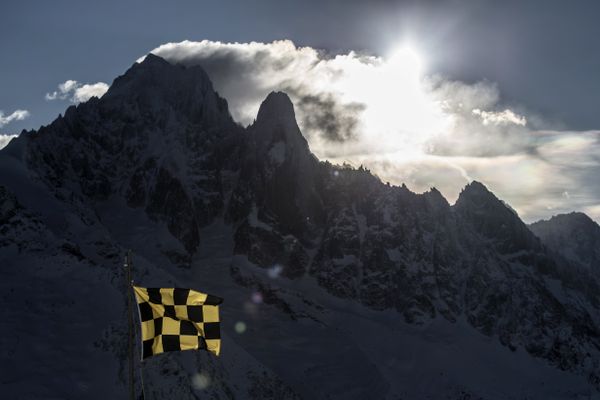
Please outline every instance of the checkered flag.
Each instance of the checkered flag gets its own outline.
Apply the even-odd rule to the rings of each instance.
[[[142,359],[164,352],[198,349],[208,350],[218,356],[220,351],[220,329],[218,305],[222,302],[220,298],[189,289],[175,288],[145,288],[133,286],[134,291],[138,305],[141,327],[143,350]]]

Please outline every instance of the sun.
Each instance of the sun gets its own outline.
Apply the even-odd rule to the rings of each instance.
[[[426,85],[426,78],[423,71],[424,63],[421,53],[412,45],[405,43],[394,48],[387,57],[382,57],[382,62],[370,77],[369,83],[370,92],[363,95],[367,108],[364,114],[364,123],[372,142],[382,145],[381,151],[391,151],[396,152],[400,150],[412,156],[421,153],[424,144],[433,136],[444,130],[447,120],[439,105],[432,96]]]
[[[423,67],[423,59],[420,53],[410,44],[402,44],[402,45],[395,47],[388,57],[388,65],[392,68],[398,69],[398,70],[411,79],[419,78],[421,76]]]
[[[357,129],[360,133],[359,146],[352,150],[358,153],[383,155],[388,154],[401,155],[405,158],[414,158],[423,154],[432,138],[446,132],[452,121],[446,114],[442,106],[431,89],[430,79],[425,72],[425,58],[415,45],[403,42],[392,48],[386,55],[358,58],[355,54],[336,58],[334,62],[344,71],[333,83],[335,89],[347,104],[358,104],[362,106],[357,122]]]

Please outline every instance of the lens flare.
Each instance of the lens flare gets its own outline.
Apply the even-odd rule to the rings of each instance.
[[[192,383],[193,387],[197,390],[202,390],[206,389],[210,386],[211,382],[210,376],[207,374],[203,372],[195,374],[192,378]]]
[[[237,334],[243,334],[246,330],[247,329],[246,325],[243,321],[239,321],[235,324],[234,328]]]

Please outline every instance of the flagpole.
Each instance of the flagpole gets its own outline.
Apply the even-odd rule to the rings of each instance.
[[[133,325],[132,302],[131,292],[133,283],[132,278],[132,273],[131,250],[128,250],[125,258],[125,262],[124,266],[126,271],[125,272],[127,282],[126,286],[126,290],[128,306],[128,350],[129,372],[129,387],[130,399],[134,400],[134,381],[133,348]]]

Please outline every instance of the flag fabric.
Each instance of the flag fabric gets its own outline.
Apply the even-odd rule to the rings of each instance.
[[[222,302],[221,298],[213,296],[190,289],[176,288],[146,288],[133,286],[138,306],[141,325],[142,347],[142,359],[164,352],[198,349],[208,350],[217,356],[220,352],[220,326],[218,305]]]

